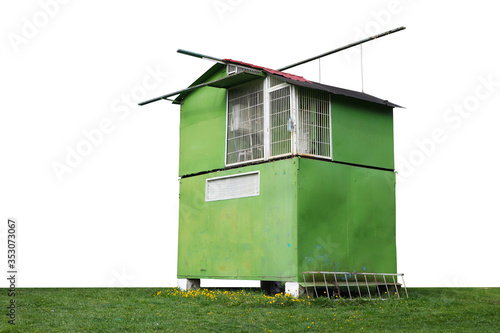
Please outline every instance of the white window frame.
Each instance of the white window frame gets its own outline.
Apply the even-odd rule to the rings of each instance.
[[[225,139],[225,143],[224,166],[234,166],[252,163],[266,160],[266,120],[268,121],[266,117],[266,97],[265,93],[266,89],[266,84],[267,76],[263,83],[263,104],[264,113],[263,111],[264,123],[264,151],[263,156],[265,157],[245,161],[228,164],[227,162],[228,142],[228,128],[229,114],[228,110],[229,104],[229,95],[230,94],[226,93],[226,110]]]
[[[313,154],[303,154],[298,151],[298,135],[300,127],[298,120],[298,109],[299,101],[298,90],[296,86],[286,82],[270,87],[270,76],[264,77],[263,87],[263,131],[264,129],[263,138],[264,157],[245,161],[228,164],[227,162],[228,140],[228,128],[229,114],[228,110],[229,100],[229,94],[226,94],[226,116],[225,139],[225,166],[235,166],[254,163],[264,161],[281,158],[287,156],[312,156],[318,158],[329,160],[333,160],[333,150],[332,105],[332,101],[331,94],[328,94],[329,138],[330,152],[330,156],[317,155]],[[271,139],[270,128],[270,93],[286,87],[290,87],[290,116],[292,119],[294,126],[291,135],[291,150],[290,152],[274,156],[270,156]]]
[[[329,127],[329,144],[330,150],[329,152],[330,156],[326,156],[313,154],[305,154],[298,151],[298,134],[296,136],[296,149],[293,155],[306,156],[312,156],[318,158],[329,160],[333,160],[333,153],[332,144],[333,140],[332,119],[332,101],[331,94],[328,94],[328,105]],[[299,94],[295,92],[295,104],[296,106],[294,110],[297,120],[299,119],[298,112],[299,112],[298,108],[299,102]],[[300,133],[300,122],[296,120],[294,129],[294,133]]]
[[[330,160],[333,160],[333,130],[332,123],[333,125],[332,118],[332,96],[333,95],[329,94],[329,113],[330,125],[329,123],[330,129]]]
[[[267,154],[265,154],[266,160],[272,159],[283,158],[281,157],[289,156],[294,154],[294,146],[295,136],[294,134],[295,130],[295,126],[291,133],[291,152],[285,153],[278,155],[270,156],[271,138],[269,119],[270,119],[270,93],[290,86],[290,116],[295,125],[294,107],[293,102],[295,100],[294,91],[294,86],[286,82],[270,87],[270,75],[266,79],[265,86],[268,90],[263,92],[268,100],[265,99],[265,109],[264,116],[268,123],[267,124],[268,126],[264,128],[265,133],[268,137],[267,142]],[[266,113],[266,106],[267,108],[267,116]]]
[[[294,124],[292,132],[292,153],[293,155],[297,155],[298,138],[297,133],[299,133],[298,130],[298,96],[296,92],[296,86],[291,85],[291,95],[292,99],[291,104],[291,111],[290,111],[293,123]]]

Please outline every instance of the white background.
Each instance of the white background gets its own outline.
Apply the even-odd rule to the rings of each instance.
[[[19,287],[43,287],[172,286],[176,285],[178,184],[179,107],[163,101],[138,108],[134,103],[187,87],[214,63],[175,53],[178,48],[278,68],[390,29],[405,25],[408,29],[364,45],[364,91],[407,108],[395,110],[395,154],[397,171],[397,225],[398,271],[404,272],[408,286],[499,286],[499,179],[498,166],[500,83],[498,35],[500,28],[497,11],[491,1],[458,2],[414,1],[252,1],[246,0],[170,1],[85,1],[27,0],[0,4],[1,40],[0,85],[0,159],[0,267],[6,267],[7,217],[18,220]],[[361,90],[359,47],[322,59],[321,83]],[[289,71],[318,81],[318,61]],[[79,161],[73,155],[72,168],[66,163],[70,151],[79,149],[87,153]],[[106,134],[96,134],[103,121],[108,122]],[[53,165],[66,166],[58,177]],[[94,143],[90,144],[84,133],[93,133]],[[154,81],[150,71],[160,72]]]

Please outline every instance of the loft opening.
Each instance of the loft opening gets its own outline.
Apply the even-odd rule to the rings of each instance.
[[[330,95],[326,92],[293,85],[282,80],[277,76],[270,74],[264,78],[260,78],[229,88],[227,92],[226,129],[226,165],[231,165],[271,159],[291,155],[308,155],[331,159],[331,110]],[[230,75],[253,70],[231,65],[227,70]]]

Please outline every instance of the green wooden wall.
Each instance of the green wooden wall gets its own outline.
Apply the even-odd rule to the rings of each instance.
[[[393,125],[392,108],[340,96],[332,96],[332,139],[333,161],[294,157],[220,171],[225,168],[226,90],[207,87],[191,92],[185,99],[181,107],[179,176],[181,176],[180,189],[178,278],[254,279],[259,280],[302,281],[302,271],[313,270],[376,272],[395,273],[396,269],[395,217]],[[237,174],[260,170],[260,196],[205,202],[205,185],[208,178]],[[225,70],[221,70],[206,81],[211,81],[225,76]]]
[[[294,280],[296,271],[297,237],[295,224],[296,218],[297,195],[296,184],[298,162],[295,158],[273,162],[184,178],[180,182],[180,194],[178,270],[178,278],[216,278],[223,279]],[[205,179],[253,171],[260,170],[260,196],[205,202]]]
[[[179,176],[182,176],[224,168],[225,156],[226,94],[226,90],[224,89],[209,87],[205,87],[196,90],[188,95],[181,106],[180,121],[180,145],[179,168]],[[207,82],[221,78],[225,76],[225,70],[223,70],[208,79]]]
[[[332,96],[332,159],[335,161],[394,170],[393,122],[393,110],[389,107],[340,96]],[[226,89],[206,87],[194,91],[187,96],[181,107],[179,176],[183,176],[220,169],[225,167],[226,101]],[[206,80],[210,81],[224,76],[226,72],[223,70]]]
[[[254,279],[259,280],[302,281],[302,271],[318,270],[396,273],[396,261],[394,172],[302,158],[294,158],[190,177],[181,180],[180,193],[178,278]],[[260,196],[205,202],[205,181],[209,178],[260,170]]]
[[[298,241],[298,272],[319,270],[332,271],[396,273],[395,174],[390,171],[379,170],[301,158],[299,163],[298,186],[297,228],[299,236]]]
[[[393,109],[389,107],[345,97],[337,96],[333,96],[332,99],[332,150],[333,160],[342,162],[382,168],[393,170],[394,166],[393,121]]]

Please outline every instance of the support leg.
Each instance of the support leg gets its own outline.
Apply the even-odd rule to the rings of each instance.
[[[178,288],[184,291],[188,290],[199,289],[200,287],[200,279],[179,279],[178,278],[177,283]]]
[[[304,288],[301,286],[300,286],[298,282],[286,282],[285,285],[285,293],[297,298],[302,294],[304,293]]]

